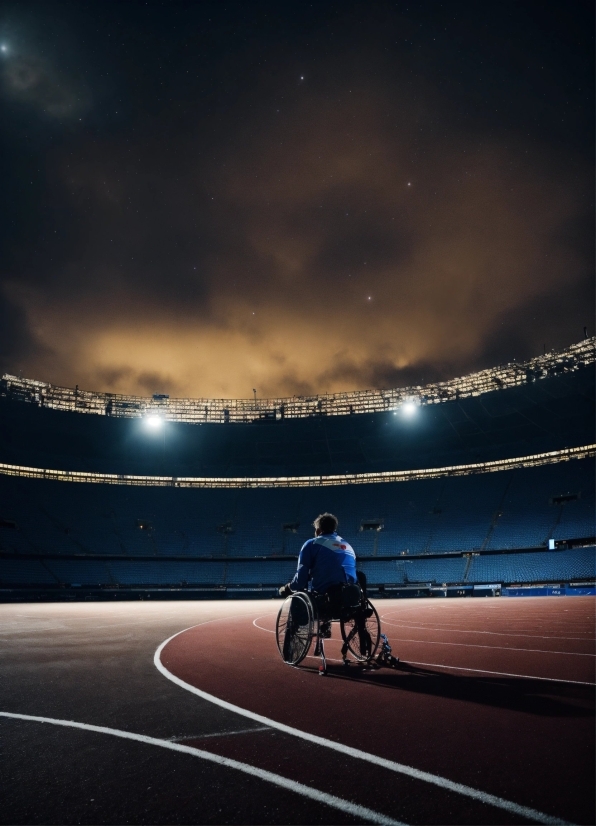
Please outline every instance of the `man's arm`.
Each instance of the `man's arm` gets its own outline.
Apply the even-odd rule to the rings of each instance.
[[[310,576],[310,572],[312,565],[312,554],[313,540],[308,540],[303,546],[300,552],[298,560],[297,572],[289,584],[292,591],[306,590]]]
[[[313,559],[312,552],[313,541],[309,540],[303,546],[299,554],[297,571],[292,580],[280,588],[278,592],[280,596],[285,597],[296,591],[306,590],[310,576],[310,571]]]

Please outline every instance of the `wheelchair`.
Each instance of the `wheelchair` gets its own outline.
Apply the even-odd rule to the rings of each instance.
[[[323,595],[312,592],[298,591],[286,597],[278,613],[276,624],[276,636],[278,649],[283,660],[290,665],[298,666],[307,655],[314,641],[314,656],[321,656],[319,674],[324,675],[327,671],[324,641],[331,622],[339,622],[343,642],[341,650],[343,664],[347,666],[352,662],[348,658],[348,652],[357,663],[370,664],[377,658],[378,664],[397,664],[398,660],[391,656],[391,648],[385,635],[381,633],[380,619],[376,610],[359,584],[345,584],[332,589]],[[382,651],[377,655],[380,643]]]

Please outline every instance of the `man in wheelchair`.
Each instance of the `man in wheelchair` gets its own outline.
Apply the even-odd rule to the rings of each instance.
[[[322,513],[314,520],[315,538],[307,541],[303,546],[299,555],[297,571],[293,579],[279,590],[280,596],[286,596],[297,591],[307,591],[310,582],[310,590],[317,595],[318,608],[326,613],[338,612],[341,604],[342,593],[346,587],[351,586],[356,605],[360,597],[356,568],[356,557],[353,548],[337,534],[338,519],[330,513]]]
[[[363,595],[361,584],[365,586],[365,578],[361,572],[356,573],[356,557],[352,546],[337,534],[338,519],[330,513],[323,513],[314,520],[315,538],[307,541],[303,546],[299,555],[297,571],[293,579],[279,590],[280,596],[287,596],[297,591],[307,591],[310,582],[310,593],[318,613],[320,624],[320,633],[323,638],[329,638],[331,634],[331,619],[338,619],[347,612],[357,610],[362,601]]]
[[[316,641],[314,654],[321,656],[320,674],[326,673],[324,639],[331,637],[331,621],[339,621],[342,640],[341,654],[344,665],[349,665],[348,652],[359,663],[371,663],[381,642],[381,652],[375,659],[378,664],[395,665],[400,661],[391,655],[391,648],[385,634],[381,634],[379,615],[366,595],[366,578],[362,572],[357,572],[355,552],[349,544],[337,534],[338,519],[330,513],[323,513],[314,520],[315,537],[304,544],[300,552],[296,574],[291,581],[278,590],[281,597],[286,597],[278,613],[276,624],[276,636],[279,652],[286,663],[297,666],[309,652],[312,639]]]

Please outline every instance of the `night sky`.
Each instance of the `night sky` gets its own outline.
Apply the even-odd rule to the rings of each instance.
[[[594,332],[593,189],[593,4],[589,2],[302,2],[52,2],[4,2],[0,12],[1,193],[0,252],[0,370],[63,385],[127,393],[241,397],[287,395],[394,386],[441,379],[570,344]]]

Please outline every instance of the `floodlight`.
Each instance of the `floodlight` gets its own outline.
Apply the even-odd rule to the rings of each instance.
[[[417,409],[417,404],[413,401],[408,401],[403,404],[401,409],[403,414],[409,417],[415,414]]]
[[[161,427],[163,423],[162,417],[158,415],[148,415],[145,419],[147,426],[153,429],[156,429]]]

